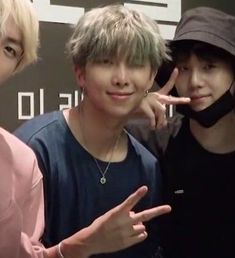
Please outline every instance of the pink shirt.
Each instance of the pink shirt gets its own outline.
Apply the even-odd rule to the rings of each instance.
[[[43,232],[44,226],[44,211],[43,190],[42,175],[37,165],[37,162],[33,151],[14,136],[0,127],[0,212],[0,258],[25,258],[32,257],[43,258],[47,257],[45,250],[39,240]]]

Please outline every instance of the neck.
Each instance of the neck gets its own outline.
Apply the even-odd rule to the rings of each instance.
[[[74,136],[81,145],[93,156],[98,159],[105,161],[109,161],[110,156],[113,151],[113,147],[115,146],[114,154],[112,154],[112,161],[118,161],[123,159],[125,154],[127,150],[127,140],[123,132],[123,128],[122,124],[106,119],[102,119],[102,117],[98,115],[93,115],[86,109],[82,105],[63,112],[68,125]],[[123,153],[123,148],[125,150]]]
[[[227,153],[235,150],[235,138],[234,134],[235,128],[235,115],[234,110],[219,120],[216,124],[209,128],[206,128],[200,125],[199,123],[192,119],[190,119],[190,129],[193,135],[200,144],[202,146],[207,150],[211,152],[218,153]]]

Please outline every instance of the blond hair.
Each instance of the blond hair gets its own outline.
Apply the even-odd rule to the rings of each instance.
[[[6,23],[10,17],[12,18],[15,24],[19,30],[22,36],[22,40],[23,52],[22,56],[16,68],[15,72],[21,71],[24,67],[33,62],[37,60],[37,54],[39,43],[39,22],[35,11],[30,0],[0,0],[0,32],[3,36],[5,29]]]
[[[116,58],[125,57],[128,63],[132,65],[142,65],[149,61],[150,63],[152,71],[156,71],[164,60],[169,59],[168,50],[164,41],[159,32],[158,23],[145,15],[137,11],[131,10],[121,5],[112,5],[100,8],[95,8],[85,13],[78,22],[74,29],[73,34],[67,44],[67,50],[75,65],[78,65],[83,68],[87,62],[93,62],[100,61],[106,57],[114,57]]]

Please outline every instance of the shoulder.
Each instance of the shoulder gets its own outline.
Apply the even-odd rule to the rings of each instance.
[[[21,139],[24,142],[28,144],[32,139],[36,137],[40,137],[40,135],[44,135],[49,134],[49,137],[50,136],[57,131],[55,130],[58,129],[58,123],[62,120],[63,114],[62,116],[62,111],[56,111],[42,115],[40,115],[24,123],[18,128],[15,130],[14,135]]]
[[[0,152],[3,159],[1,163],[4,162],[5,166],[10,170],[14,172],[15,178],[17,183],[24,185],[28,188],[37,183],[41,180],[42,176],[37,164],[37,161],[34,152],[26,145],[20,140],[2,128],[0,128]]]
[[[168,123],[167,126],[159,130],[151,130],[147,121],[141,120],[131,121],[126,127],[129,133],[131,134],[142,144],[152,153],[157,157],[161,157],[165,151],[169,141],[170,137],[174,137],[177,135],[182,123],[182,116],[180,115],[175,115],[175,116],[168,119]]]
[[[17,158],[22,160],[26,157],[30,159],[34,159],[34,155],[32,150],[25,144],[20,140],[12,134],[8,132],[2,128],[0,128],[0,141],[1,151],[8,153],[10,158],[14,157],[15,159]]]
[[[160,171],[159,163],[157,157],[153,155],[150,151],[131,135],[127,133],[130,140],[130,142],[140,163],[144,171],[148,174],[154,174],[158,171]]]
[[[137,154],[137,155],[145,157],[147,159],[154,161],[156,161],[156,157],[141,143],[133,136],[129,133],[127,131],[127,134],[129,138],[131,143]]]

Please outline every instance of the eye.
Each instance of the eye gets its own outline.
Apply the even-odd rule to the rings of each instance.
[[[11,58],[15,58],[19,60],[22,57],[23,51],[21,47],[15,44],[5,44],[4,49],[4,53],[5,53],[7,57]]]
[[[204,70],[210,70],[217,67],[215,66],[217,65],[210,63],[209,63],[204,66]]]
[[[186,66],[181,65],[176,67],[178,68],[178,69],[180,73],[186,72],[190,69]]]
[[[105,64],[113,64],[113,61],[110,59],[106,58],[102,60],[102,63]]]
[[[17,55],[17,53],[15,49],[10,46],[6,46],[4,49],[5,53],[10,57],[16,57]]]

